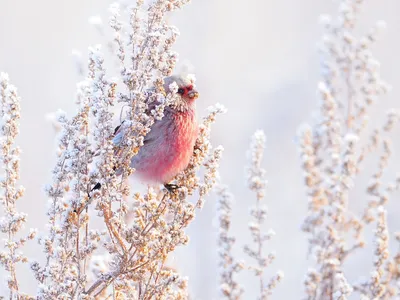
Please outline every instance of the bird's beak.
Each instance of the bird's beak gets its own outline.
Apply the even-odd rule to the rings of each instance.
[[[197,91],[193,90],[188,93],[188,97],[193,100],[197,99],[199,97],[199,93]]]

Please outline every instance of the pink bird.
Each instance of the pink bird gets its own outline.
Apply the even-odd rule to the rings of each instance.
[[[132,158],[130,166],[136,169],[135,173],[143,181],[150,184],[163,184],[169,191],[178,187],[173,184],[169,184],[171,180],[188,166],[194,147],[197,136],[198,126],[196,118],[195,101],[199,95],[191,80],[182,76],[171,76],[164,79],[164,88],[167,93],[171,93],[170,86],[175,82],[178,86],[177,94],[179,96],[176,104],[165,107],[164,116],[161,120],[156,120],[152,126],[150,132],[144,137],[144,144],[140,149],[137,155]],[[120,125],[117,129],[113,141],[117,148],[123,136]]]

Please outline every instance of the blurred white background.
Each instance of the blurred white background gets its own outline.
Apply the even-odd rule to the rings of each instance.
[[[264,162],[269,182],[266,201],[269,207],[268,228],[272,227],[277,234],[267,248],[276,252],[277,259],[268,271],[284,270],[285,278],[275,291],[271,299],[300,299],[302,295],[302,282],[308,265],[306,236],[299,229],[307,208],[295,138],[298,124],[309,120],[317,102],[315,90],[319,76],[319,62],[315,44],[323,34],[317,20],[321,13],[336,13],[338,0],[247,0],[194,0],[191,4],[175,14],[170,21],[182,31],[175,48],[180,54],[181,62],[188,61],[194,67],[201,96],[198,102],[199,116],[205,115],[205,108],[217,102],[223,103],[228,109],[228,113],[218,119],[213,132],[213,143],[224,145],[225,151],[221,167],[221,177],[235,195],[232,231],[237,238],[235,255],[239,258],[245,258],[241,248],[250,239],[247,224],[249,219],[248,208],[255,200],[253,195],[246,190],[244,178],[245,157],[251,134],[257,129],[263,129],[267,136],[267,149]],[[29,213],[28,226],[43,229],[47,200],[42,190],[44,184],[50,182],[54,161],[54,131],[44,115],[60,108],[71,114],[75,111],[74,100],[76,82],[80,80],[71,56],[72,49],[77,49],[86,54],[88,45],[104,43],[104,39],[87,21],[91,15],[101,15],[107,23],[109,0],[80,0],[58,1],[47,0],[27,1],[0,0],[0,69],[9,73],[12,83],[16,85],[22,98],[22,118],[18,142],[23,151],[21,184],[26,187],[26,196],[19,204],[20,209]],[[183,275],[188,275],[192,299],[216,299],[217,287],[215,208],[215,198],[210,198],[189,229],[191,241],[188,247],[180,249],[174,256],[174,261]],[[373,49],[382,66],[382,75],[394,88],[388,97],[383,98],[373,116],[377,126],[387,107],[398,106],[400,83],[400,43],[398,39],[400,30],[400,2],[396,0],[369,0],[363,7],[359,24],[359,32],[366,32],[375,21],[385,20],[389,26]],[[372,250],[368,247],[349,261],[347,275],[351,282],[363,274],[368,276],[372,263]],[[246,290],[245,299],[254,299],[258,287],[250,272],[244,271],[239,278]],[[400,229],[398,193],[389,206],[389,224],[391,232]],[[24,290],[34,293],[36,286],[30,273],[24,268],[20,276]],[[359,196],[353,198],[351,205],[360,212],[368,198]],[[31,257],[40,257],[40,248],[32,242],[25,252]]]

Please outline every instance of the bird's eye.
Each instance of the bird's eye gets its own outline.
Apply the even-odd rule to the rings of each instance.
[[[179,88],[177,93],[183,95],[185,91],[183,88]]]

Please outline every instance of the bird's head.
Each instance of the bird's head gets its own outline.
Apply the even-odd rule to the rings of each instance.
[[[171,92],[170,88],[172,83],[176,83],[178,88],[176,92],[180,97],[182,100],[188,104],[192,104],[199,96],[199,94],[194,85],[194,80],[187,76],[177,75],[171,75],[173,76],[166,77],[164,80],[164,88],[167,93]]]

